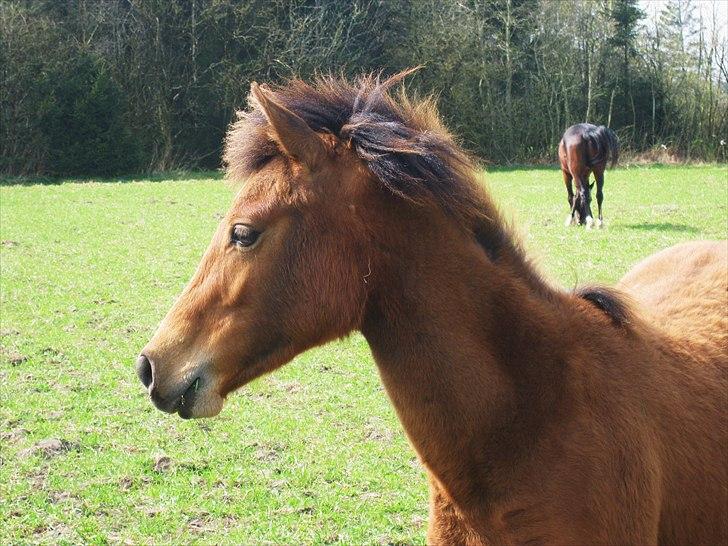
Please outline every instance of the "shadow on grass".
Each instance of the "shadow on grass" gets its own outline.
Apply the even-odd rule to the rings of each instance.
[[[556,171],[560,169],[559,164],[553,163],[555,164],[543,164],[535,165],[521,164],[505,165],[483,164],[479,165],[479,170],[486,172],[512,172],[528,170],[529,171]]]
[[[645,223],[643,224],[630,224],[623,226],[629,229],[648,231],[661,231],[665,232],[670,231],[674,232],[697,233],[700,231],[695,227],[683,224],[665,223]]]
[[[141,181],[146,182],[160,182],[189,180],[189,181],[209,179],[222,179],[224,175],[222,171],[171,171],[168,172],[128,175],[113,177],[58,177],[36,176],[0,177],[0,186],[6,186],[59,185],[66,183],[83,183],[87,182],[100,183],[120,183],[137,182]]]

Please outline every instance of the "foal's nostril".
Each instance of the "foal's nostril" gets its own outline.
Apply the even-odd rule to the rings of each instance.
[[[139,378],[145,387],[149,387],[153,380],[153,373],[151,361],[143,354],[138,357],[136,365],[136,372]]]

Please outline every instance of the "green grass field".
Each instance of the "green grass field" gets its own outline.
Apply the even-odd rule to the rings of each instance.
[[[360,335],[306,353],[276,373],[256,381],[232,395],[221,415],[213,420],[185,421],[153,409],[134,373],[134,359],[192,273],[233,193],[216,176],[163,180],[6,185],[0,188],[1,285],[0,408],[0,543],[245,544],[360,544],[423,543],[427,518],[427,491],[424,475],[384,393],[366,343]],[[553,169],[496,170],[485,175],[488,186],[514,221],[543,272],[567,287],[590,281],[614,282],[638,259],[682,240],[727,237],[728,171],[725,166],[625,168],[606,173],[604,231],[562,227],[568,209],[560,173]],[[38,445],[51,438],[62,442]]]

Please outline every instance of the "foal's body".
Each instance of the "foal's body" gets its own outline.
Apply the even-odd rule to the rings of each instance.
[[[252,109],[243,115],[227,139],[228,176],[248,179],[217,231],[195,275],[138,359],[138,374],[158,408],[189,418],[217,415],[229,391],[282,365],[308,348],[360,329],[371,347],[383,381],[411,441],[427,469],[432,493],[428,541],[435,545],[712,545],[726,542],[726,361],[726,243],[703,243],[676,247],[642,263],[622,281],[621,288],[637,301],[607,288],[587,288],[572,294],[548,285],[535,271],[473,174],[472,164],[443,129],[429,103],[396,102],[387,95],[388,83],[366,77],[354,86],[338,80],[323,80],[312,86],[296,81],[275,91],[252,86]]]
[[[533,285],[524,263],[505,268],[495,266],[476,244],[458,245],[456,235],[424,218],[406,223],[413,231],[399,235],[410,244],[411,254],[391,253],[392,262],[379,266],[392,274],[382,285],[388,287],[369,308],[362,329],[372,349],[384,383],[412,443],[430,474],[431,504],[428,544],[557,545],[659,545],[717,544],[726,534],[726,444],[724,431],[726,404],[726,244],[704,243],[681,247],[652,259],[670,264],[688,254],[703,265],[686,278],[678,269],[663,277],[664,293],[653,290],[649,304],[657,318],[632,316],[621,326],[589,302],[542,285]],[[704,319],[694,322],[661,307],[692,291],[692,300],[683,306],[698,309]],[[622,288],[628,292],[659,264],[644,262],[624,279]],[[435,244],[416,235],[434,229],[447,244]],[[588,332],[588,343],[568,332]],[[674,336],[669,330],[672,321],[682,321]],[[698,340],[711,338],[711,348]],[[452,282],[466,276],[468,283]],[[649,326],[655,320],[663,329]]]
[[[646,385],[644,412],[654,429],[658,457],[654,471],[660,476],[658,496],[661,500],[658,544],[725,544],[728,536],[728,496],[726,489],[728,466],[728,447],[725,430],[728,399],[728,379],[726,363],[728,350],[728,315],[726,285],[728,270],[727,246],[725,241],[683,244],[666,250],[643,261],[624,277],[620,285],[637,299],[653,327],[649,332],[655,338],[648,348],[646,363],[652,366],[653,381]]]

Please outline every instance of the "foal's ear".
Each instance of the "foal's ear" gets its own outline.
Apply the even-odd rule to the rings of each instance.
[[[280,104],[272,97],[269,91],[254,82],[251,85],[251,96],[260,106],[272,129],[272,135],[285,154],[313,169],[319,165],[326,156],[327,150],[324,141],[315,131],[311,129],[303,119]]]

